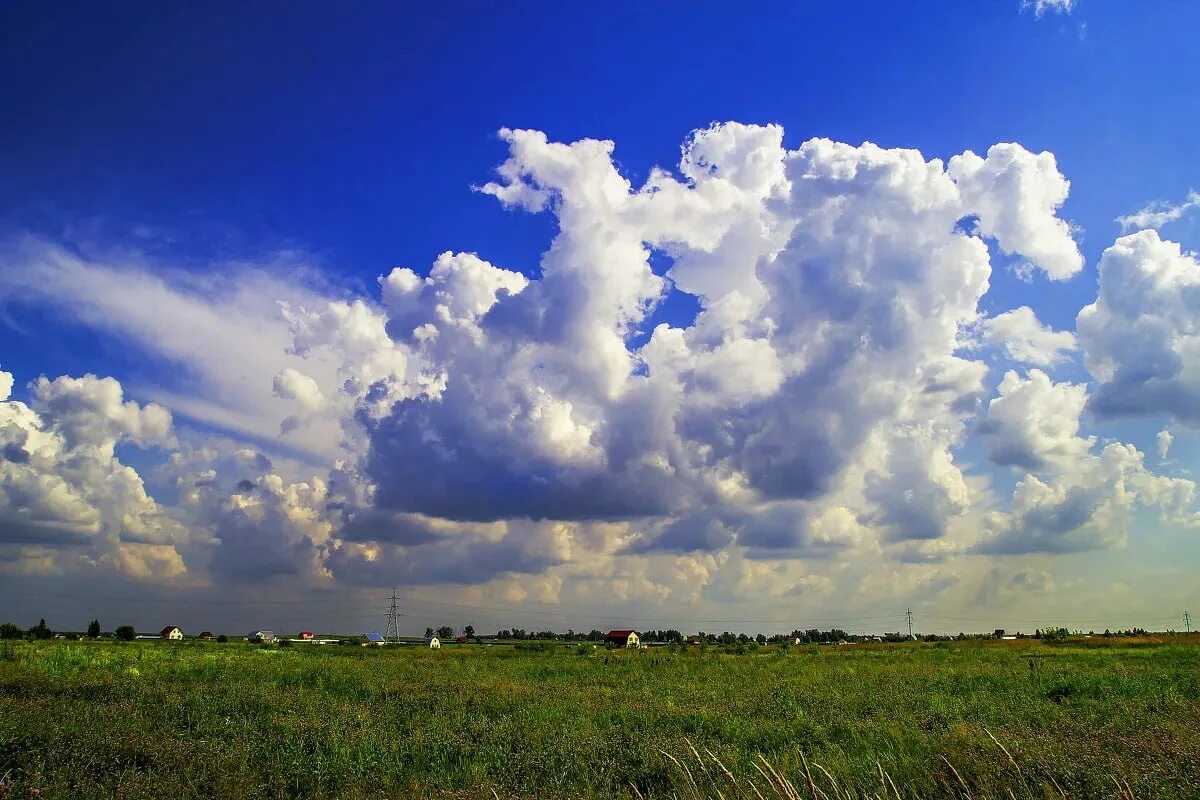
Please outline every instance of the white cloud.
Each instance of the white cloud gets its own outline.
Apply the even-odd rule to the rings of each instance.
[[[1192,209],[1200,205],[1200,192],[1190,190],[1184,202],[1174,205],[1163,201],[1159,201],[1149,204],[1133,214],[1119,217],[1115,220],[1120,224],[1124,232],[1146,229],[1158,229],[1171,222],[1177,221]]]
[[[1079,437],[1080,418],[1087,401],[1087,388],[1081,384],[1055,383],[1041,370],[1031,369],[1026,379],[1021,379],[1015,371],[1007,372],[998,389],[999,395],[989,403],[986,414],[978,427],[989,458],[999,464],[1037,471],[1048,467],[1070,465],[1086,454],[1093,444],[1093,439]]]
[[[1068,359],[1078,348],[1075,333],[1068,331],[1055,331],[1040,322],[1031,308],[1022,306],[984,320],[980,326],[984,343],[1003,347],[1009,358],[1015,361],[1039,367],[1051,367]]]
[[[495,266],[476,253],[442,253],[424,277],[404,267],[379,278],[381,301],[298,287],[267,270],[229,269],[216,279],[77,257],[44,245],[32,246],[0,280],[4,298],[50,305],[155,356],[176,360],[203,383],[196,400],[180,387],[147,386],[142,394],[177,412],[242,434],[219,442],[173,427],[162,408],[127,403],[115,383],[46,382],[43,417],[22,424],[70,449],[75,439],[126,441],[165,448],[168,463],[150,473],[171,513],[147,497],[146,515],[172,534],[163,539],[191,573],[220,583],[289,580],[301,585],[468,584],[507,596],[639,603],[740,601],[752,594],[875,597],[889,589],[929,598],[957,589],[957,574],[932,564],[973,553],[1063,552],[1122,543],[1134,508],[1154,506],[1174,520],[1191,499],[1192,483],[1152,475],[1135,449],[1115,443],[1100,450],[1079,430],[1088,390],[1037,370],[1008,374],[985,407],[987,365],[970,357],[972,333],[1033,367],[1057,366],[1076,348],[1072,333],[1051,331],[1025,306],[980,323],[979,305],[993,277],[988,240],[1054,281],[1076,275],[1083,263],[1069,226],[1056,215],[1070,188],[1051,155],[1006,144],[940,161],[913,151],[814,139],[787,150],[781,127],[731,124],[696,131],[683,147],[677,175],[655,168],[640,187],[621,175],[612,142],[555,143],[537,131],[503,131],[510,156],[482,191],[513,208],[555,215],[557,233],[537,265]],[[966,470],[959,455],[982,408],[982,449],[996,462],[1029,470],[1003,508],[980,470]],[[654,308],[672,288],[695,296],[701,310],[689,325],[655,324]],[[323,463],[315,478],[269,448],[281,425],[286,438]],[[79,478],[72,487],[83,522],[104,515]],[[1111,258],[1097,304],[1112,305],[1104,285],[1122,270]]]
[[[329,392],[336,391],[334,367],[319,358],[301,359],[289,352],[293,336],[278,304],[297,306],[324,304],[328,299],[295,280],[305,270],[293,264],[276,266],[217,265],[205,273],[192,273],[145,261],[128,253],[92,258],[30,238],[0,253],[0,301],[40,304],[130,344],[138,357],[159,358],[183,368],[178,372],[159,370],[159,374],[173,375],[171,382],[136,387],[139,392],[181,415],[245,436],[273,438],[281,420],[291,412],[290,402],[272,395],[272,377],[285,368],[301,368]],[[288,443],[323,458],[335,453],[339,434],[335,417],[297,430]],[[276,275],[286,267],[293,273],[286,278]]]
[[[125,402],[118,382],[89,375],[78,378],[39,379],[33,386],[30,405],[15,401],[0,402],[0,550],[5,550],[5,561],[21,566],[25,561],[56,570],[106,567],[136,578],[166,578],[186,572],[175,546],[186,538],[186,531],[146,493],[141,477],[115,455],[116,446],[124,441],[144,446],[173,443],[170,415],[162,407]],[[61,549],[61,558],[47,558],[46,549]],[[5,384],[11,386],[11,376],[0,372]]]
[[[1147,230],[1121,237],[1103,253],[1099,266],[1099,294],[1095,302],[1080,310],[1076,324],[1085,364],[1099,383],[1091,408],[1102,416],[1166,414],[1189,424],[1200,420],[1200,264],[1192,254],[1182,252],[1178,243],[1162,240],[1156,231]]]
[[[1156,434],[1156,444],[1160,460],[1166,459],[1174,437],[1169,430],[1164,429]]]
[[[1073,10],[1076,4],[1077,0],[1022,0],[1022,9],[1032,9],[1036,18],[1040,19],[1048,12],[1068,14]]]
[[[1053,280],[1063,280],[1077,274],[1083,268],[1083,260],[1067,223],[1055,215],[1068,196],[1069,182],[1058,172],[1055,156],[1047,151],[1034,155],[1017,144],[1006,143],[991,146],[985,159],[970,151],[950,159],[947,172],[957,181],[967,209],[978,217],[978,227],[985,236],[993,237],[1004,253],[1025,255]]]

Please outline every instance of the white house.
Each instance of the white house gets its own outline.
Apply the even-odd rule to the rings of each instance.
[[[428,648],[433,649],[440,649],[440,640],[436,637],[430,637],[425,639],[425,644]]]
[[[636,631],[625,629],[610,630],[605,636],[605,643],[619,648],[624,648],[635,649],[639,647],[640,639]]]
[[[166,626],[160,633],[160,638],[166,640],[183,640],[183,631],[177,626]]]

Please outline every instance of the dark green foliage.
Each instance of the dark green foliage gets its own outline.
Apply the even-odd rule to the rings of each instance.
[[[98,619],[95,619],[89,623],[87,630],[87,636],[91,638],[99,638],[101,631],[101,626]]]
[[[228,642],[228,636],[224,634],[221,634],[216,637],[216,642],[223,644]]]
[[[114,632],[115,637],[119,640],[124,641],[130,641],[134,640],[136,636],[136,632],[133,626],[127,625],[117,626]]]
[[[0,625],[0,639],[11,640],[24,638],[24,631],[17,625],[10,623],[4,623]]]
[[[38,625],[30,628],[27,634],[29,639],[39,639],[37,640],[49,639],[53,637],[53,631],[47,626],[44,618],[39,621]]]

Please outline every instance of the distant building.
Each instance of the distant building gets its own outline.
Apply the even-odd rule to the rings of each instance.
[[[383,646],[386,642],[385,638],[381,634],[374,632],[371,632],[363,634],[363,646]]]
[[[247,637],[250,642],[255,643],[271,643],[275,641],[276,637],[272,631],[266,630],[257,630],[251,632]]]
[[[640,643],[640,639],[636,631],[630,630],[611,630],[604,636],[605,645],[610,645],[620,648],[637,648]]]
[[[686,643],[689,645],[698,645],[702,643],[703,639],[698,635],[689,635],[686,639]]]
[[[436,637],[429,637],[425,639],[425,645],[430,649],[440,649],[440,640]]]
[[[177,626],[168,626],[163,628],[159,635],[160,638],[166,640],[183,640],[183,631]]]
[[[456,643],[461,644],[465,644],[469,642],[469,638],[465,635],[461,635],[456,638]]]
[[[311,631],[301,631],[298,636],[299,639],[307,641],[310,641],[314,639],[314,633]]]
[[[199,634],[197,638],[201,640],[210,640],[214,638],[213,632],[208,631],[204,631]]]

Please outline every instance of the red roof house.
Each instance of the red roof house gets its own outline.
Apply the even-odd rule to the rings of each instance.
[[[312,640],[314,637],[314,633],[311,631],[301,631],[299,634],[299,638],[302,640]]]

